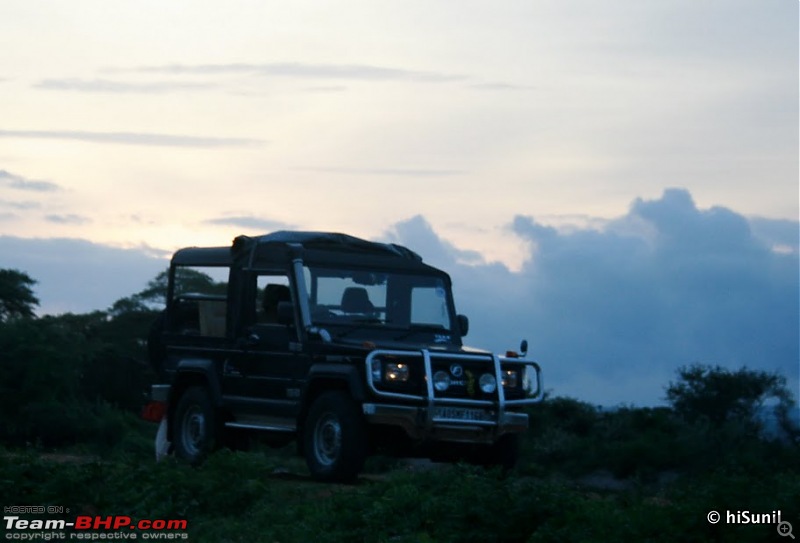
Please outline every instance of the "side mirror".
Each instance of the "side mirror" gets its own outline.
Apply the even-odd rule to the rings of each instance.
[[[526,356],[528,349],[528,342],[525,338],[521,341],[520,348],[520,353],[522,357]]]
[[[462,337],[467,336],[469,329],[469,320],[467,316],[459,314],[457,317],[459,332]]]
[[[286,325],[290,325],[294,324],[294,314],[293,303],[285,301],[280,301],[277,306],[277,320],[278,324]]]

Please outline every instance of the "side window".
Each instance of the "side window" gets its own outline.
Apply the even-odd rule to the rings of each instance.
[[[225,267],[182,267],[175,267],[173,297],[172,301],[169,326],[171,331],[178,334],[212,337],[224,337],[226,332],[227,292],[227,284],[229,269]]]
[[[411,291],[411,323],[438,326],[445,328],[449,328],[450,322],[445,293],[444,289],[440,286],[434,287],[414,287]]]

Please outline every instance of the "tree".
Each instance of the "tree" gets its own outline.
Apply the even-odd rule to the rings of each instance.
[[[716,427],[720,427],[729,422],[737,421],[757,430],[763,429],[763,423],[760,417],[762,408],[767,402],[774,403],[774,410],[777,420],[785,432],[785,418],[794,404],[792,396],[786,385],[786,378],[779,374],[742,368],[734,372],[721,367],[695,364],[678,369],[678,382],[671,382],[666,389],[667,399],[677,413],[689,421],[706,420]]]
[[[132,296],[118,300],[112,308],[112,313],[116,313],[128,311],[139,311],[156,308],[163,308],[166,298],[168,284],[169,270],[164,270],[148,282],[145,288]],[[216,282],[208,275],[200,271],[189,268],[179,267],[176,271],[175,283],[176,295],[188,293],[226,294],[227,284],[223,282]]]
[[[31,318],[35,316],[34,308],[39,305],[39,299],[33,294],[32,286],[37,282],[24,272],[12,269],[1,269],[0,274],[0,322],[5,322],[12,319],[21,318]]]

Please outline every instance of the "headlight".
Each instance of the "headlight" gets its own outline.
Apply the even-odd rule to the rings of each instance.
[[[502,386],[506,388],[517,388],[519,380],[518,373],[516,370],[504,370],[501,375],[502,382]]]
[[[407,364],[403,363],[387,362],[385,366],[385,375],[387,382],[406,382],[409,378],[409,368]]]
[[[433,377],[433,385],[436,390],[440,392],[444,392],[449,388],[450,384],[450,377],[446,372],[442,371],[437,371]]]
[[[496,378],[491,374],[486,373],[481,376],[479,380],[479,385],[482,391],[487,394],[491,394],[496,390],[497,386]]]

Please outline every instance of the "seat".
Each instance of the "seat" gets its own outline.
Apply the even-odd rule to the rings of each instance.
[[[369,314],[374,312],[374,306],[370,300],[366,289],[361,287],[347,287],[343,293],[341,304],[341,308],[344,313],[352,313]]]
[[[291,302],[291,294],[288,286],[280,284],[267,284],[264,290],[262,301],[262,306],[264,317],[263,322],[272,323],[278,323],[278,318],[277,310],[279,302]]]

